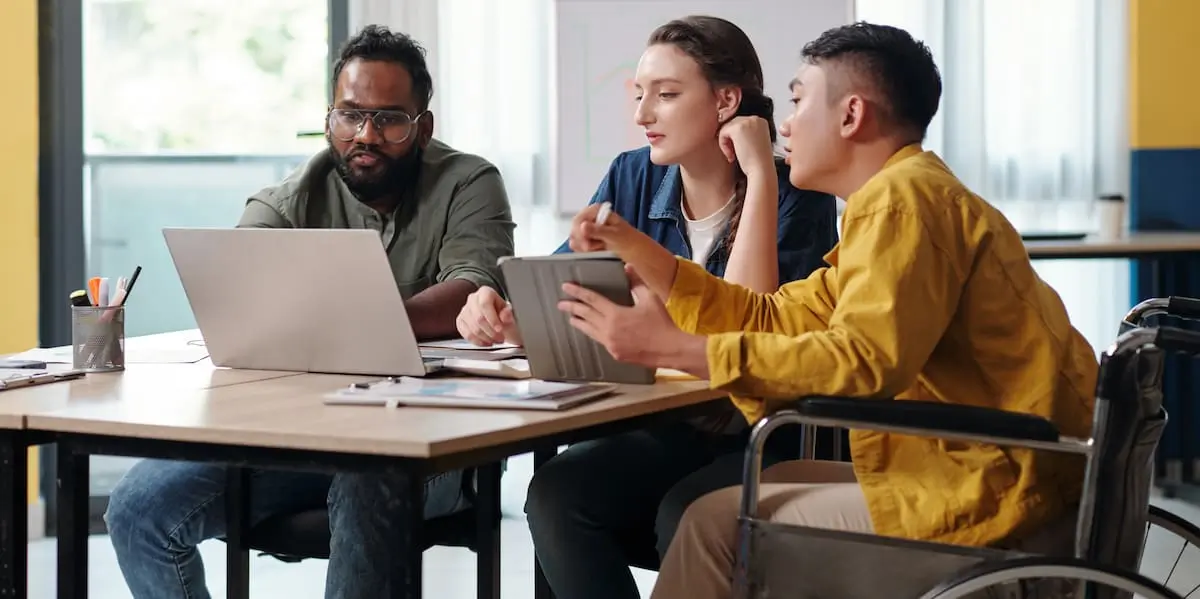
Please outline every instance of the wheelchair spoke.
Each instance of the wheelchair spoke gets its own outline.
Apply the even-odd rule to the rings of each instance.
[[[1200,529],[1188,521],[1158,506],[1151,506],[1148,515],[1146,533],[1143,542],[1143,571],[1148,564],[1156,563],[1161,564],[1167,562],[1159,556],[1166,556],[1166,551],[1160,553],[1157,549],[1165,548],[1164,533],[1181,540],[1181,546],[1162,583],[1173,588],[1177,586],[1191,587],[1186,596],[1190,597],[1200,589],[1200,564],[1195,563],[1200,557]],[[1190,553],[1190,562],[1180,567],[1185,553]],[[1162,532],[1153,533],[1154,540],[1150,529],[1157,529]],[[1181,580],[1175,581],[1177,571]],[[1189,545],[1196,548],[1189,552]]]
[[[1168,582],[1172,579],[1175,572],[1182,557],[1186,550],[1188,544],[1186,540],[1184,540],[1180,550],[1164,582]]]
[[[927,593],[921,599],[964,599],[977,596],[980,591],[987,590],[989,595],[996,589],[1020,589],[1025,596],[1046,597],[1079,597],[1078,591],[1083,584],[1089,589],[1102,587],[1131,594],[1148,599],[1176,599],[1180,596],[1160,584],[1142,576],[1069,558],[1041,558],[1035,557],[980,564]]]

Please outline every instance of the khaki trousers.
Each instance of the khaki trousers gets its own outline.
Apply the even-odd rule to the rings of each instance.
[[[662,563],[651,599],[730,599],[732,595],[732,574],[734,568],[741,486],[722,489],[701,497],[687,508]],[[819,528],[869,533],[873,531],[865,499],[849,463],[821,461],[791,461],[778,464],[764,471],[761,479],[758,517],[774,522]],[[1038,554],[1067,556],[1073,553],[1076,517],[1073,511],[1049,523],[1032,536],[1003,548]]]
[[[663,561],[651,599],[729,599],[732,595],[732,583],[741,493],[741,486],[726,488],[701,497],[687,509]],[[872,533],[872,525],[864,497],[849,463],[824,461],[791,461],[778,464],[764,471],[760,488],[758,517],[776,522],[821,528]]]

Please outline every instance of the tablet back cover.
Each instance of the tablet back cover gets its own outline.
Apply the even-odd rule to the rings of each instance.
[[[605,382],[631,384],[652,384],[655,380],[655,369],[617,362],[602,345],[588,337],[570,324],[570,316],[557,308],[558,302],[568,298],[562,291],[562,283],[574,282],[599,293],[619,305],[632,306],[632,295],[623,262],[610,252],[595,252],[533,257],[506,258],[500,262],[517,325],[523,339],[532,377],[548,380]]]

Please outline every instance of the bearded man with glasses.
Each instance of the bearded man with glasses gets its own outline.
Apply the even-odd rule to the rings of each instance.
[[[334,102],[327,115],[325,132],[329,145],[279,184],[250,196],[239,227],[372,229],[379,233],[417,338],[456,336],[456,319],[468,296],[481,285],[503,290],[497,259],[513,255],[513,221],[504,185],[496,168],[480,157],[460,152],[433,138],[432,83],[421,46],[408,36],[370,25],[345,44],[334,67]],[[226,469],[223,465],[145,460],[135,464],[113,490],[105,518],[120,568],[135,599],[209,599],[198,543],[226,535],[225,499]],[[401,474],[379,475],[254,471],[250,477],[250,526],[276,515],[329,507],[331,541],[325,596],[329,598],[399,597],[408,578],[401,546],[406,522],[387,508],[408,488]],[[468,508],[462,472],[451,472],[426,479],[424,517],[435,518]]]

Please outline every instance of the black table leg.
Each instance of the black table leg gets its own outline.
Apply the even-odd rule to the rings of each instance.
[[[477,599],[501,599],[501,529],[500,489],[501,463],[494,463],[477,468],[479,486],[476,498],[477,503],[475,507],[476,519],[477,595]]]
[[[27,516],[27,471],[28,467],[27,448],[23,435],[18,431],[0,431],[0,489],[5,489],[0,494],[0,597],[23,598],[27,597],[27,547],[28,541]]]
[[[86,599],[88,590],[88,575],[89,487],[89,455],[76,453],[70,445],[59,443],[57,455],[58,496],[57,500],[58,572],[57,590],[59,599]]]
[[[534,574],[534,599],[554,599],[554,594],[547,581],[538,561],[535,555]],[[534,452],[534,472],[551,459],[557,455],[557,448],[546,450],[539,450]]]
[[[422,528],[424,524],[424,500],[425,476],[416,472],[410,472],[404,478],[404,487],[395,507],[401,520],[408,523],[400,527],[402,555],[400,565],[403,569],[404,577],[394,577],[391,592],[393,599],[421,599],[423,587],[423,555]]]
[[[226,517],[227,599],[249,599],[249,550],[246,537],[249,530],[249,519],[248,514],[250,470],[232,465],[227,470],[226,495],[225,499]]]

